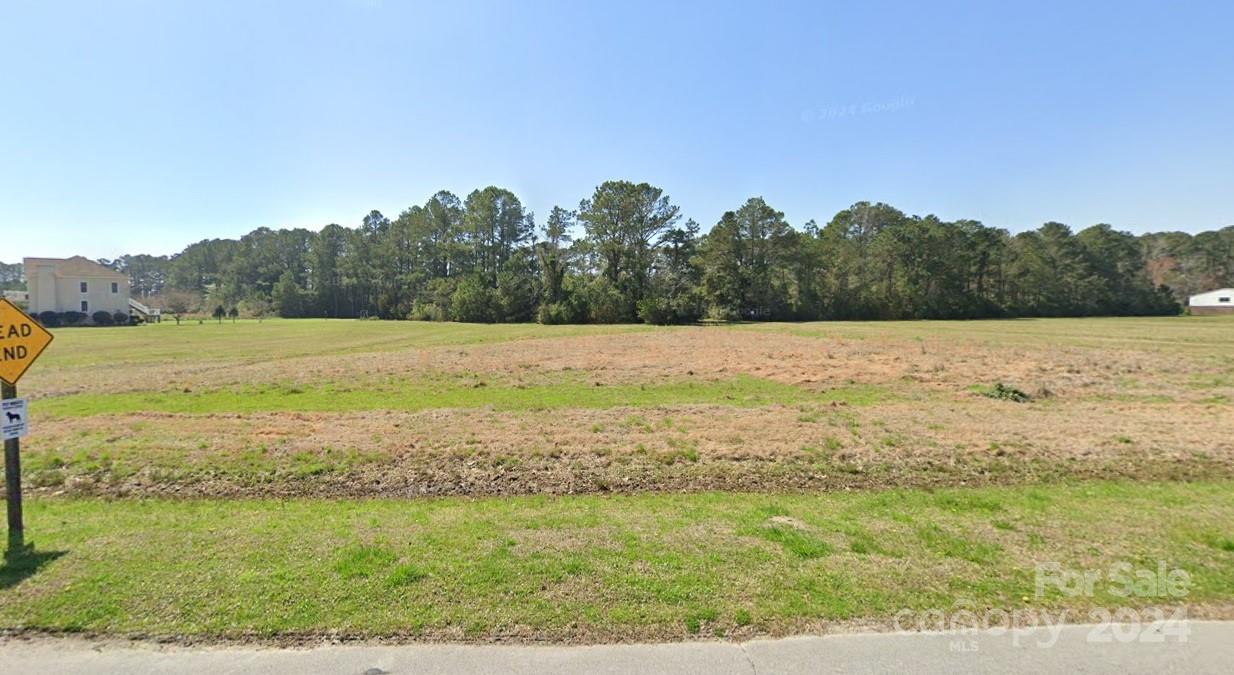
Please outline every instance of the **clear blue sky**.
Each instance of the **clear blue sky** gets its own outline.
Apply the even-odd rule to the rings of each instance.
[[[461,195],[488,183],[511,188],[543,219],[555,203],[572,208],[605,178],[656,183],[705,228],[750,196],[762,195],[797,225],[812,218],[822,222],[857,200],[885,201],[911,213],[974,218],[1016,231],[1057,219],[1078,228],[1102,221],[1135,232],[1163,229],[1203,230],[1234,224],[1234,2],[1092,2],[516,3],[407,3],[377,0],[309,2],[7,1],[0,21],[0,261],[35,255],[109,257],[128,252],[172,253],[201,238],[238,236],[256,227],[354,225],[374,207],[392,216],[443,187]]]

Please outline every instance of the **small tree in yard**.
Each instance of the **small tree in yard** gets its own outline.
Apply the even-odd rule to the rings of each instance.
[[[213,311],[212,315],[218,322],[221,326],[222,318],[226,315],[226,311],[222,305],[217,305]]]
[[[234,325],[239,315],[239,310],[234,306],[228,310],[228,316],[232,321]]]
[[[272,311],[272,304],[267,300],[263,298],[254,298],[246,301],[247,312],[260,322]]]
[[[191,294],[179,291],[168,292],[164,297],[164,306],[168,313],[171,313],[177,325],[180,325],[181,320],[184,315],[194,310],[197,305],[197,298]]]

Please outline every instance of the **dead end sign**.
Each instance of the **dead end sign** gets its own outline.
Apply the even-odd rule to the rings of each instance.
[[[0,299],[0,380],[14,386],[28,368],[51,342],[53,338],[51,333],[7,299]]]
[[[19,398],[0,400],[0,435],[4,441],[24,437],[28,434],[27,411],[26,400]]]

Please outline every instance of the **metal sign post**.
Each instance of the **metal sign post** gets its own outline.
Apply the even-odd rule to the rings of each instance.
[[[24,435],[26,424],[25,406],[21,403],[6,403],[17,398],[16,383],[54,338],[52,334],[31,317],[6,299],[0,300],[0,400],[6,402],[0,422],[5,428],[5,475],[8,539],[8,552],[20,551],[24,546],[19,448],[19,436]]]
[[[4,439],[5,453],[6,505],[7,514],[8,544],[8,551],[19,551],[24,545],[24,529],[22,507],[19,446],[20,440],[16,437]],[[17,398],[16,386],[5,382],[0,382],[1,398],[5,401]]]

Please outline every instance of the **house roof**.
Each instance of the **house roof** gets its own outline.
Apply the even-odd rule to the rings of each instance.
[[[1209,306],[1216,305],[1229,306],[1229,298],[1234,296],[1234,288],[1220,288],[1192,295],[1188,298],[1188,305],[1193,306]]]
[[[54,266],[54,275],[61,278],[66,277],[106,278],[121,280],[127,280],[128,276],[81,256],[74,256],[66,259],[46,258],[24,258],[23,263],[26,269],[26,276],[30,279],[32,266],[49,264]]]

